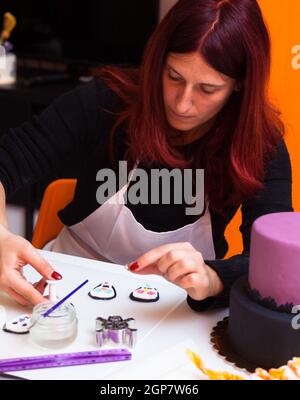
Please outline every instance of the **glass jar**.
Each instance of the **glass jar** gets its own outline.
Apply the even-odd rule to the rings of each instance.
[[[1,46],[0,47],[0,85],[3,85],[12,84],[16,82],[17,74],[17,59],[15,54],[14,53],[10,53],[4,54],[6,53],[2,50],[5,47]]]
[[[46,318],[42,315],[53,306],[53,302],[48,301],[40,304],[34,307],[31,319],[30,337],[32,341],[43,347],[50,348],[61,348],[67,346],[73,342],[77,335],[77,328],[78,322],[74,306],[69,303],[64,303],[52,312]]]

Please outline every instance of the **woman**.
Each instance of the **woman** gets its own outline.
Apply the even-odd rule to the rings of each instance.
[[[63,96],[30,123],[26,123],[15,129],[1,139],[0,167],[0,180],[3,184],[0,241],[1,260],[0,288],[22,304],[38,303],[44,300],[41,294],[44,280],[61,278],[27,241],[10,233],[7,229],[4,208],[5,193],[10,194],[21,187],[49,175],[56,177],[67,163],[79,167],[80,171],[74,200],[58,214],[66,226],[52,245],[52,250],[125,264],[134,272],[142,274],[157,273],[186,290],[188,303],[195,311],[227,305],[230,287],[237,278],[247,273],[251,225],[259,215],[282,211],[291,211],[291,173],[289,157],[283,138],[284,128],[277,111],[269,102],[267,93],[270,65],[270,47],[269,36],[256,0],[180,0],[169,12],[153,34],[146,48],[140,70],[106,67],[101,70],[98,79]],[[177,203],[174,198],[167,204],[124,202],[124,195],[132,189],[134,166],[144,169],[148,177],[155,168],[205,170],[205,206],[200,215],[187,215],[185,202]],[[109,200],[96,201],[99,187],[98,172],[108,168],[118,173],[119,161],[127,161],[131,172],[129,181],[109,196]],[[228,247],[224,235],[225,229],[241,204],[243,219],[241,229],[244,246],[243,253],[223,260]],[[44,277],[34,289],[22,276],[22,264],[32,264]]]

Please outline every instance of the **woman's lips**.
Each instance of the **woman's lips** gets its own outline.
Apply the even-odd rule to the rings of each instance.
[[[177,118],[183,120],[190,120],[194,118],[193,116],[183,116],[179,115],[176,113],[171,109],[169,109],[171,114]]]

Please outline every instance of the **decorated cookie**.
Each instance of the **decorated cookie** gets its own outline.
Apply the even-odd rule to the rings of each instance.
[[[30,324],[31,314],[23,314],[9,321],[4,325],[3,330],[7,332],[19,334],[24,334],[29,333]]]
[[[146,302],[155,302],[159,300],[159,294],[157,290],[157,289],[151,287],[151,286],[147,284],[145,285],[140,287],[135,290],[130,294],[130,298],[135,301]]]
[[[108,300],[112,299],[116,297],[116,291],[113,285],[112,285],[108,282],[104,282],[94,288],[89,292],[89,296],[93,298],[93,299]]]

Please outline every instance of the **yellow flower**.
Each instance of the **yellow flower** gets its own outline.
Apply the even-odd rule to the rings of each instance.
[[[220,372],[211,370],[205,368],[204,364],[200,357],[190,350],[189,349],[185,351],[189,357],[199,370],[205,374],[211,380],[245,380],[243,377],[236,375],[230,373],[225,371],[224,372]]]
[[[2,43],[9,39],[11,33],[15,27],[16,25],[16,18],[11,13],[7,12],[6,12],[3,17],[4,21],[3,25],[3,29],[1,33],[0,39],[0,43]]]

